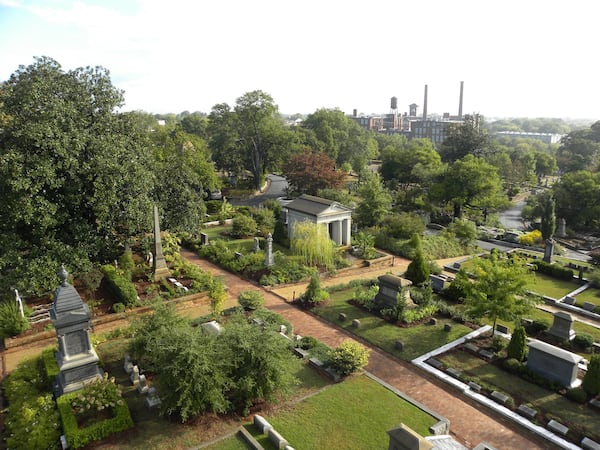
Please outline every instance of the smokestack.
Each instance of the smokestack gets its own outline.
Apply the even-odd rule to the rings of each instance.
[[[427,90],[428,88],[427,83],[424,88],[424,97],[423,116],[423,120],[427,120]]]
[[[353,109],[353,117],[358,117],[358,114],[357,109]]]
[[[464,81],[461,81],[460,84],[460,89],[459,106],[458,115],[459,119],[462,119],[463,100],[463,91]]]

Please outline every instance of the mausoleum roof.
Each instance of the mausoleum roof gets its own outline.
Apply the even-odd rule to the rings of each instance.
[[[297,211],[306,214],[314,216],[320,216],[332,212],[338,213],[351,212],[351,209],[335,201],[314,196],[305,194],[304,194],[284,206],[289,210]]]

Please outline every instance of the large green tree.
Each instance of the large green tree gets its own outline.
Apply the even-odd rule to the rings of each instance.
[[[385,187],[384,187],[378,174],[375,174],[365,171],[360,185],[357,192],[361,199],[357,207],[354,212],[356,222],[361,226],[371,226],[376,225],[382,222],[391,209],[391,196]]]
[[[151,216],[151,192],[154,185],[151,154],[147,145],[147,134],[130,113],[118,113],[117,108],[123,105],[123,93],[112,85],[108,71],[100,67],[89,67],[66,71],[53,59],[41,56],[30,66],[22,66],[0,87],[0,270],[3,274],[1,287],[16,286],[25,294],[47,292],[58,281],[55,274],[60,264],[65,262],[73,272],[88,267],[90,258],[112,257],[114,249],[130,237],[149,227]]]
[[[559,168],[565,172],[569,172],[585,170],[597,171],[600,158],[600,120],[591,125],[589,129],[577,130],[570,133],[561,140],[561,144],[557,152],[557,159]]]
[[[493,334],[498,320],[513,321],[517,319],[534,307],[536,300],[533,296],[526,295],[525,287],[527,282],[528,270],[523,261],[518,256],[506,257],[493,252],[486,258],[476,258],[472,272],[474,276],[474,281],[462,286],[465,291],[466,312],[473,317],[479,318],[486,317],[493,322]]]
[[[576,229],[588,229],[596,227],[600,224],[600,174],[591,172],[586,170],[581,170],[564,174],[558,183],[553,186],[553,191],[556,202],[556,216],[567,220],[570,227]]]
[[[482,156],[489,152],[492,142],[486,129],[482,125],[483,117],[476,115],[466,117],[463,123],[454,125],[449,128],[448,134],[441,145],[440,152],[443,161],[451,163],[463,158],[468,155]]]

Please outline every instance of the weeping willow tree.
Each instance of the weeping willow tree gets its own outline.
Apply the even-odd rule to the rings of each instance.
[[[331,269],[334,265],[335,255],[336,251],[335,244],[330,238],[326,225],[313,223],[308,221],[294,223],[293,227],[290,245],[293,254],[300,257],[303,264],[311,266],[320,265]]]

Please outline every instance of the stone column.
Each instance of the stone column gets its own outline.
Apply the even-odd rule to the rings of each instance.
[[[341,221],[337,220],[339,221],[332,222],[332,239],[336,244],[337,245],[341,245],[342,243],[342,225]]]
[[[351,219],[344,219],[342,222],[342,244],[345,245],[350,245],[351,243]]]
[[[274,265],[274,257],[272,247],[273,238],[270,232],[267,237],[266,256],[265,264],[269,267]]]

